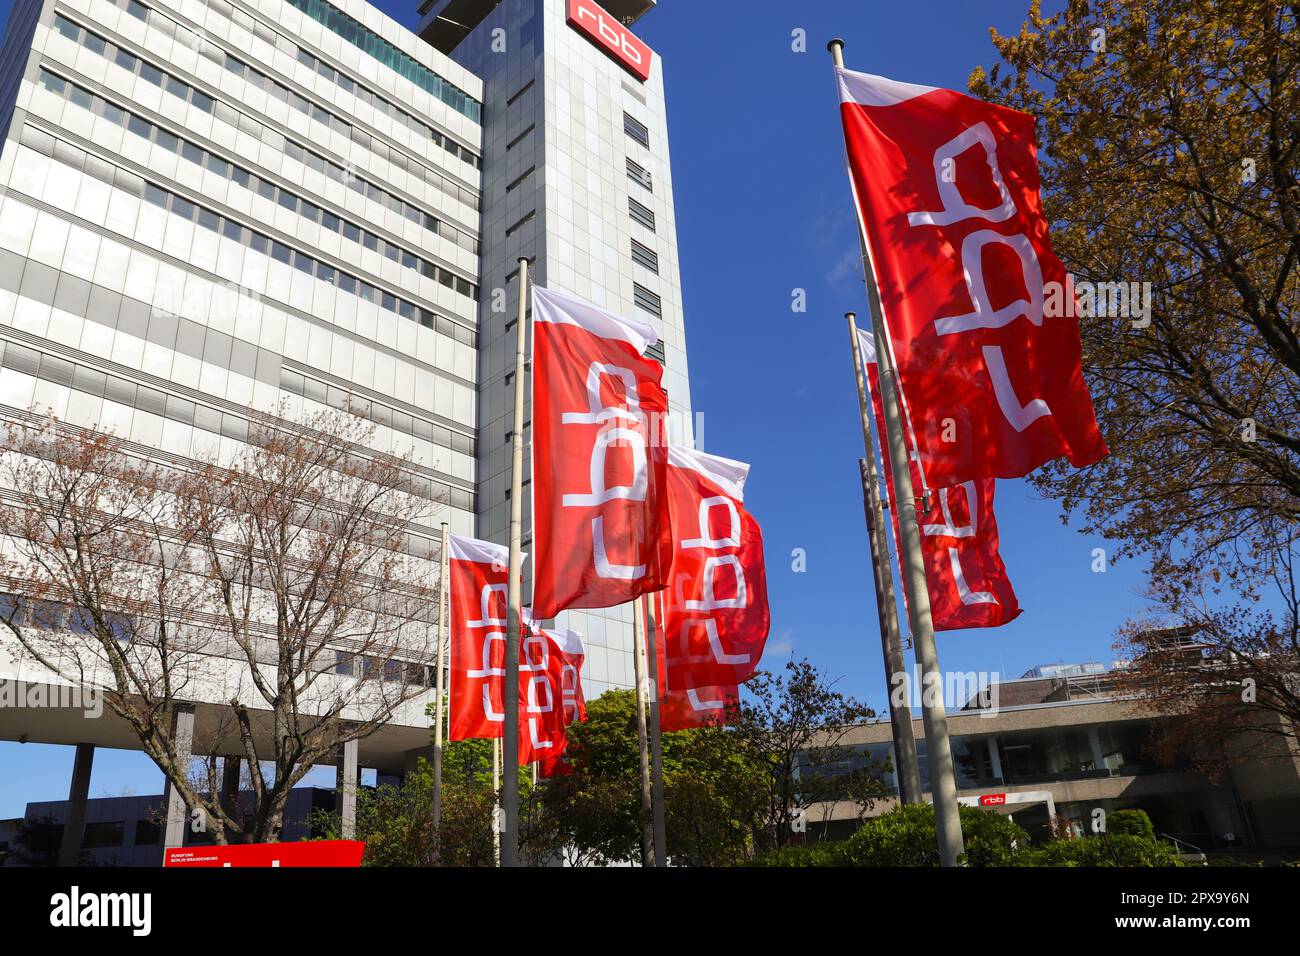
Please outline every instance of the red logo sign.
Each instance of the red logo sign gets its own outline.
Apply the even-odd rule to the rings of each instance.
[[[1004,792],[997,794],[992,794],[982,795],[979,800],[981,806],[996,806],[1006,804],[1006,796]]]
[[[649,78],[653,53],[649,47],[626,28],[612,15],[591,0],[569,0],[567,22],[583,33],[643,82]]]
[[[298,841],[282,843],[173,848],[165,851],[164,867],[360,867],[365,844],[359,841]]]

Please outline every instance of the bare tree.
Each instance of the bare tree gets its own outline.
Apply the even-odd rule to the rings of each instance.
[[[10,500],[0,509],[0,631],[13,635],[24,654],[74,686],[100,688],[108,708],[125,721],[190,809],[203,808],[217,842],[277,840],[289,792],[315,763],[332,761],[343,743],[366,737],[408,705],[418,714],[431,681],[434,640],[432,498],[407,461],[368,449],[374,427],[354,416],[332,411],[311,416],[301,426],[268,417],[235,453],[185,468],[142,459],[114,436],[71,428],[54,421],[9,425],[0,464],[0,487]],[[241,814],[221,801],[218,755],[245,760],[253,797],[252,813]],[[197,708],[192,755],[204,761],[197,781],[173,728],[173,715],[182,704]]]

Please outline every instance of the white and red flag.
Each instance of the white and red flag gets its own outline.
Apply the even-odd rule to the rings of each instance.
[[[1093,463],[1107,453],[1081,369],[1079,331],[1070,282],[1051,245],[1041,203],[1033,116],[958,93],[837,69],[851,184],[879,289],[893,355],[924,476],[931,487],[946,488],[980,478],[1024,476],[1046,462],[1064,456],[1077,468]]]
[[[530,623],[525,627],[520,646],[519,718],[520,726],[519,762],[525,764],[551,760],[563,754],[567,748],[567,723],[563,687],[568,659],[555,638]]]
[[[532,609],[540,621],[552,618],[564,609],[614,607],[665,587],[673,549],[663,489],[667,464],[666,431],[667,397],[661,385],[662,367],[643,353],[659,339],[649,324],[619,317],[571,295],[534,287],[534,313],[532,443],[534,558]]]
[[[550,640],[550,651],[555,657],[557,676],[553,676],[560,703],[560,718],[556,721],[564,727],[587,720],[586,704],[581,682],[581,670],[585,657],[585,647],[578,632],[570,630],[546,630],[540,632]],[[538,754],[539,774],[544,778],[573,773],[565,730],[563,746],[558,748],[553,744]],[[560,733],[555,730],[552,722],[552,733]]]
[[[728,703],[736,699],[738,685],[749,679],[757,669],[770,627],[762,536],[758,522],[744,509],[743,496],[749,465],[672,444],[669,448],[667,490],[675,547],[669,588],[663,593],[661,614],[661,725],[666,731],[724,719]]]
[[[550,639],[553,652],[559,654],[561,681],[559,685],[564,713],[564,721],[566,725],[587,720],[587,709],[581,683],[581,670],[585,660],[585,646],[581,633],[570,629],[541,629],[535,624],[530,607],[523,611],[525,624],[534,631],[545,635]]]
[[[451,611],[449,740],[503,737],[507,614],[508,548],[460,535],[449,535],[450,607]],[[565,750],[567,713],[586,714],[579,678],[584,653],[580,636],[573,632],[545,632],[533,625],[525,607],[520,642],[519,694],[520,764],[556,757]]]
[[[452,534],[449,538],[450,610],[450,667],[449,740],[503,737],[504,719],[504,699],[502,693],[505,672],[507,619],[508,548],[469,537]]]
[[[995,478],[983,478],[928,492],[928,506],[917,506],[922,555],[935,631],[1004,625],[1022,613],[999,552],[999,536],[993,509]],[[860,329],[857,334],[878,434],[883,434],[883,402],[873,335]],[[882,455],[895,543],[899,540],[898,515],[890,456]],[[924,488],[909,437],[908,446],[913,487],[919,495]]]

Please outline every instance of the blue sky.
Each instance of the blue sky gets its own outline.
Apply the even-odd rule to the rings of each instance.
[[[746,503],[765,528],[772,624],[767,661],[775,665],[791,653],[809,657],[852,693],[884,710],[884,681],[856,464],[863,451],[843,312],[866,312],[826,40],[844,37],[848,67],[913,82],[963,89],[971,67],[996,61],[987,29],[1016,32],[1029,0],[937,0],[908,4],[821,0],[816,4],[663,0],[637,30],[664,59],[693,403],[704,416],[704,450],[752,463]],[[1035,664],[1110,659],[1115,627],[1142,608],[1140,566],[1126,562],[1092,574],[1092,549],[1103,544],[1062,525],[1057,503],[1039,499],[1019,481],[999,484],[997,507],[1003,556],[1025,613],[1005,628],[939,635],[942,668],[1017,676]],[[20,815],[28,800],[64,797],[72,761],[71,748],[0,743],[0,817]],[[160,793],[162,776],[142,754],[102,751],[96,755],[91,794]],[[378,4],[397,19],[413,24],[416,1]],[[794,289],[807,290],[807,312],[791,311]],[[792,572],[792,551],[806,552],[807,572]],[[792,51],[794,30],[806,31],[807,53]],[[321,769],[312,778],[331,786],[334,772]],[[0,16],[7,18],[10,0],[0,0]]]

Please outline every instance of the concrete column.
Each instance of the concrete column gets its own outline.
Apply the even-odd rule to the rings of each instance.
[[[233,757],[224,757],[223,762],[220,800],[227,813],[234,817],[238,817],[238,805],[240,777],[243,763],[242,759]]]
[[[1098,731],[1096,727],[1089,727],[1087,733],[1092,752],[1094,764],[1095,771],[1108,771]]]
[[[336,789],[338,805],[341,815],[341,835],[343,839],[351,840],[356,838],[356,802],[358,778],[358,741],[354,739],[344,743],[340,749],[337,762],[338,774]]]
[[[82,848],[88,791],[95,747],[89,744],[77,744],[75,750],[75,755],[58,863],[62,867],[77,866]]]
[[[166,813],[163,837],[164,855],[166,849],[183,846],[188,815],[186,806],[180,793],[168,782],[165,789],[164,802]],[[195,713],[193,705],[176,703],[173,710],[172,731],[178,765],[182,772],[188,772],[193,740]]]
[[[997,736],[992,736],[987,739],[991,770],[995,779],[1004,780],[1000,756],[1000,749]]]

